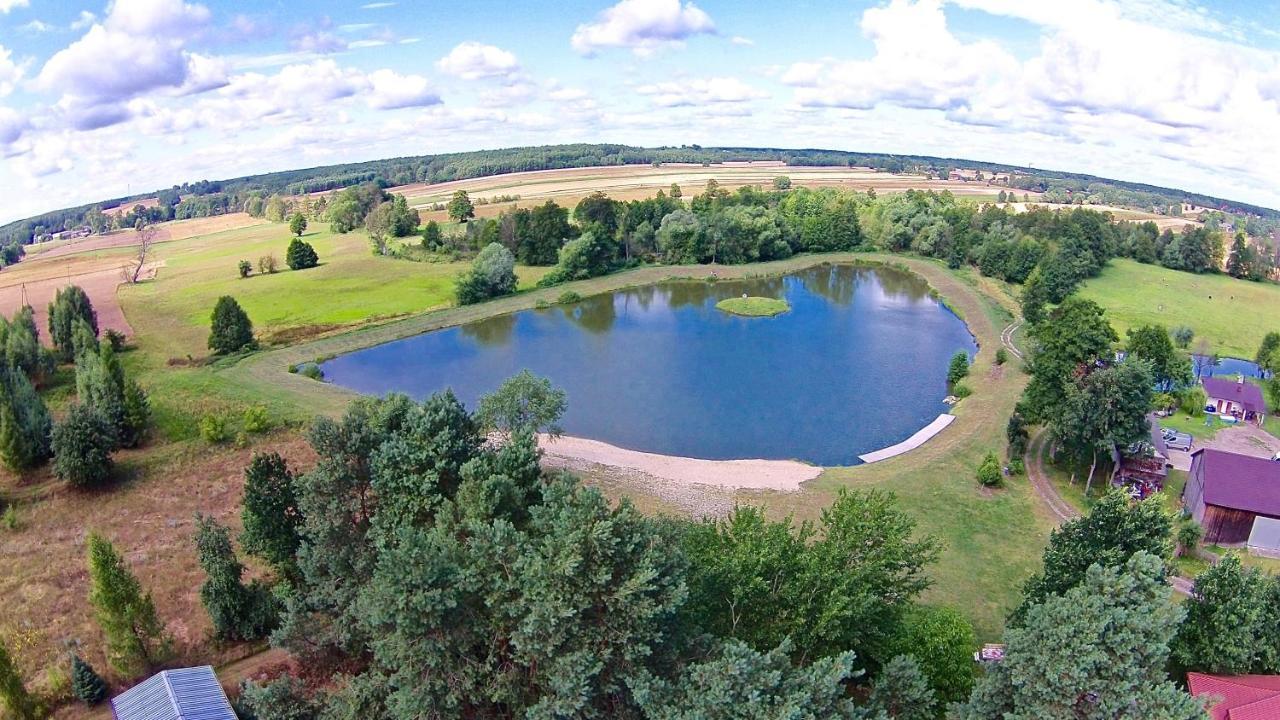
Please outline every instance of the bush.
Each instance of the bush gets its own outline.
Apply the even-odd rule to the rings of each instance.
[[[77,655],[72,655],[71,686],[72,694],[79,700],[90,706],[96,705],[104,699],[108,693],[108,687],[92,666]]]
[[[124,350],[127,345],[127,338],[125,334],[115,329],[108,329],[103,332],[103,337],[114,351],[118,353]]]
[[[915,605],[905,614],[897,634],[892,641],[891,655],[910,655],[916,658],[928,679],[937,700],[943,705],[968,699],[974,680],[972,653],[976,645],[975,632],[969,620],[957,610],[947,607]]]
[[[253,335],[252,322],[232,296],[221,296],[217,302],[211,318],[211,330],[207,346],[217,354],[228,354],[253,345]]]
[[[226,420],[222,415],[210,414],[201,418],[199,425],[199,429],[202,439],[212,444],[221,444],[226,442],[232,437]]]
[[[977,479],[984,487],[995,487],[1001,485],[1003,480],[1002,470],[997,455],[993,452],[988,452],[985,456],[980,465],[977,472]]]
[[[1179,407],[1184,413],[1194,416],[1200,414],[1203,410],[1207,401],[1207,396],[1203,388],[1197,385],[1184,389],[1180,394],[1179,403]]]
[[[952,393],[956,398],[961,399],[967,398],[972,394],[972,390],[966,384],[960,383],[956,383],[952,389]]]
[[[254,434],[265,432],[270,426],[266,405],[258,404],[249,407],[244,411],[243,420],[243,427],[245,432]]]
[[[1189,518],[1185,518],[1179,525],[1176,531],[1176,542],[1181,549],[1179,554],[1186,555],[1193,551],[1199,544],[1203,536],[1203,529],[1201,525],[1193,519]]]
[[[954,385],[969,374],[969,361],[967,352],[963,351],[959,351],[953,355],[950,362],[947,376],[948,384]]]
[[[1187,326],[1177,326],[1171,331],[1175,344],[1180,348],[1185,349],[1189,346],[1195,334],[1193,329]]]
[[[1025,421],[1019,412],[1015,411],[1011,416],[1006,427],[1006,437],[1009,447],[1009,453],[1011,457],[1020,457],[1026,452],[1029,436]]]
[[[1025,470],[1025,466],[1023,458],[1020,456],[1016,456],[1009,459],[1008,466],[1010,474],[1016,476],[1024,474]]]
[[[456,283],[456,292],[457,300],[460,305],[474,304],[485,300],[514,292],[518,283],[514,271],[515,258],[508,249],[497,243],[491,243],[480,252],[473,262],[471,269],[458,276]]]
[[[296,237],[291,240],[286,252],[286,263],[291,270],[300,270],[314,267],[318,265],[318,255],[310,244]]]
[[[299,368],[298,372],[308,378],[319,381],[323,381],[325,377],[323,370],[318,364],[312,363],[307,363]]]
[[[997,349],[995,356],[995,361],[997,365],[1002,365],[1006,363],[1008,358],[1008,354],[1006,348],[1001,347]]]
[[[239,261],[238,266],[239,276],[242,278],[247,278],[252,272],[253,268],[250,261],[243,259]]]
[[[78,404],[72,406],[64,420],[54,426],[52,434],[52,447],[54,455],[53,469],[54,475],[77,488],[89,488],[101,486],[111,479],[113,467],[110,454],[117,444],[116,427],[100,412],[87,406]]]
[[[15,531],[19,528],[21,524],[17,509],[16,503],[11,502],[6,505],[3,513],[0,517],[0,522],[6,530]]]
[[[560,304],[569,304],[578,302],[583,298],[576,292],[571,290],[567,290],[560,295],[557,301]]]
[[[264,274],[273,274],[277,272],[278,262],[274,255],[265,255],[259,257],[257,264],[259,273]]]

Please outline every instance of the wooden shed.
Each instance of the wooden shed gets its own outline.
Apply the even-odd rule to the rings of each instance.
[[[1212,449],[1202,449],[1193,453],[1191,468],[1183,495],[1185,505],[1204,529],[1205,542],[1225,545],[1246,545],[1251,551],[1271,555],[1280,554],[1280,462]]]

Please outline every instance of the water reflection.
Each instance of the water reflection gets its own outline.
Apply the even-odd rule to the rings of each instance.
[[[419,398],[450,386],[468,406],[523,367],[548,377],[568,392],[569,410],[562,424],[568,433],[639,450],[703,458],[799,458],[823,464],[854,464],[857,455],[901,441],[945,411],[945,373],[951,354],[976,349],[964,325],[929,295],[928,286],[917,277],[895,269],[840,265],[815,267],[783,277],[737,280],[671,282],[607,294],[544,310],[527,311],[426,334],[353,353],[324,363],[325,375],[336,383],[365,393],[407,392]],[[745,294],[787,299],[792,311],[772,318],[741,318],[716,310],[716,301]]]

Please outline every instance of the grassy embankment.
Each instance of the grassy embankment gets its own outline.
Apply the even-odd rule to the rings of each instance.
[[[716,305],[717,309],[730,314],[747,317],[771,317],[788,311],[791,307],[785,300],[761,297],[745,297],[731,298],[719,301]]]

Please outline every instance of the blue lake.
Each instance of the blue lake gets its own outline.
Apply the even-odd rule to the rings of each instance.
[[[956,351],[976,352],[975,342],[963,322],[931,295],[922,278],[893,268],[823,265],[781,277],[715,282],[670,282],[590,297],[574,304],[521,312],[432,332],[341,356],[322,364],[327,380],[366,394],[404,392],[418,399],[450,387],[468,407],[525,367],[566,390],[569,408],[562,422],[566,434],[598,440],[629,449],[708,459],[800,459],[823,465],[857,464],[857,455],[900,442],[945,411],[947,362]],[[742,318],[715,309],[716,301],[744,294],[786,298],[792,310],[773,318]]]

